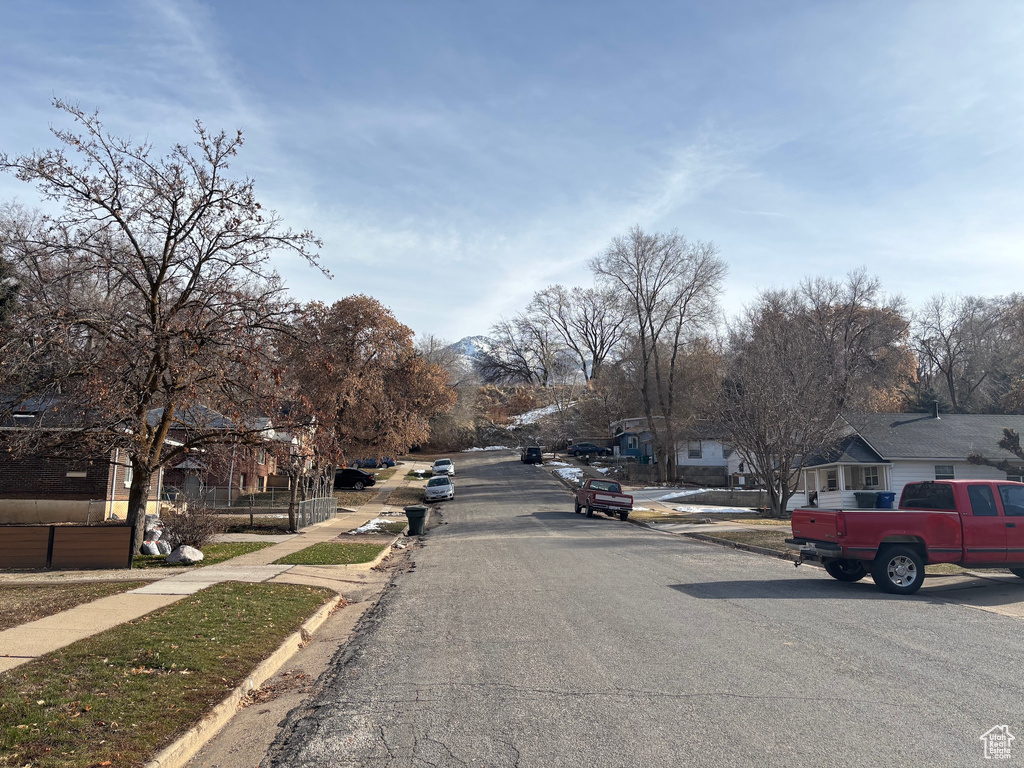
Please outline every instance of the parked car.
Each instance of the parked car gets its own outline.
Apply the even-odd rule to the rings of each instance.
[[[373,486],[376,482],[374,474],[356,468],[348,467],[336,471],[334,482],[334,490],[345,489],[363,490],[364,488]]]
[[[542,448],[531,446],[523,449],[521,455],[521,462],[529,464],[543,464]]]
[[[897,511],[886,508],[837,510],[803,508],[795,510],[791,520],[793,536],[785,544],[799,554],[798,564],[808,559],[822,563],[829,575],[840,581],[855,582],[870,574],[881,591],[904,595],[914,594],[924,582],[926,564],[953,563],[970,568],[1005,568],[1024,579],[1024,484],[1007,481],[975,480],[911,482],[904,487]]]
[[[441,474],[452,476],[456,474],[454,465],[451,459],[445,458],[443,459],[439,459],[434,462],[431,469],[432,474],[436,475]]]
[[[592,478],[585,481],[583,486],[576,490],[574,512],[579,514],[585,511],[587,517],[593,517],[594,511],[600,511],[609,516],[618,516],[622,521],[626,521],[633,506],[633,496],[621,493],[621,485],[617,482]]]
[[[451,478],[447,474],[433,476],[429,479],[425,488],[425,501],[434,501],[450,499],[454,499],[455,495],[455,486]]]
[[[373,458],[365,458],[357,459],[349,463],[349,467],[362,468],[377,468],[382,467],[389,468],[395,466],[395,462],[393,458],[389,457],[384,457],[379,459]]]
[[[604,446],[599,446],[595,444],[586,442],[572,445],[567,449],[567,453],[572,456],[577,457],[582,455],[605,456],[610,456],[613,452],[611,448]]]

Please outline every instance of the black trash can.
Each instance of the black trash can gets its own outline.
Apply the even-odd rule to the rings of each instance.
[[[895,497],[895,492],[879,492],[877,495],[877,501],[876,508],[883,509],[891,509],[894,507]]]
[[[408,535],[423,535],[426,519],[428,512],[428,507],[421,505],[412,505],[403,507],[408,520],[409,528]]]
[[[857,503],[857,508],[866,509],[876,508],[877,498],[878,494],[873,491],[862,491],[854,493]]]

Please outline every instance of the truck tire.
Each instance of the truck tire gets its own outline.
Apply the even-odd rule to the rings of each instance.
[[[578,500],[574,500],[574,510],[575,514],[581,514],[582,510],[582,508]]]
[[[619,512],[619,519],[624,522],[628,520],[629,512],[627,511],[621,511],[623,512]]]
[[[591,518],[594,516],[594,511],[592,505],[588,500],[586,507],[586,517]]]
[[[1016,576],[1024,580],[1024,568],[1009,568],[1010,571]]]
[[[925,576],[923,559],[915,549],[904,546],[892,546],[882,549],[871,564],[871,574],[873,580],[880,590],[893,594],[908,595],[915,593],[922,586]]]
[[[827,573],[832,577],[838,580],[846,582],[855,582],[861,580],[867,575],[868,571],[863,562],[857,560],[845,559],[827,561],[824,566]]]

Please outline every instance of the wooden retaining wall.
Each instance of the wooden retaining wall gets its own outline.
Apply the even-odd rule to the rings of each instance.
[[[113,568],[127,568],[130,564],[129,548],[132,529],[126,526],[0,526],[0,568],[102,569]]]

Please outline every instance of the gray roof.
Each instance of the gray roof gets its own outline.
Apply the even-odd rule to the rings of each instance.
[[[899,413],[894,414],[865,414],[847,417],[847,420],[870,447],[886,460],[918,458],[927,459],[965,459],[969,454],[976,453],[993,460],[1020,460],[1012,454],[997,445],[1003,436],[1003,428],[1011,428],[1024,435],[1024,415],[943,414],[937,419],[929,413]]]
[[[806,463],[808,467],[839,463],[868,463],[877,464],[886,460],[875,451],[858,435],[852,435],[845,438],[836,448],[814,456]]]

